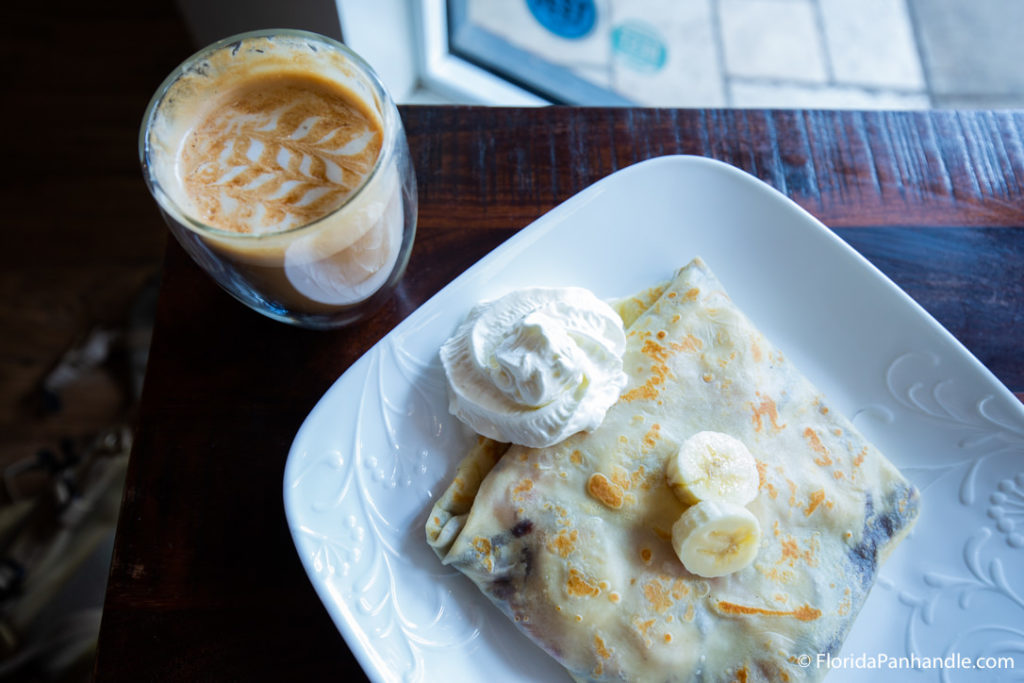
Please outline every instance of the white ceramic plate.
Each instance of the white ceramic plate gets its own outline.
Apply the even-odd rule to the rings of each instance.
[[[923,491],[922,515],[914,532],[886,564],[843,649],[839,680],[947,681],[980,679],[962,666],[963,657],[1015,656],[1016,672],[1003,671],[1007,680],[1024,672],[1024,411],[1018,400],[925,311],[823,225],[775,190],[733,167],[704,158],[676,156],[642,162],[605,178],[537,220],[452,282],[396,328],[338,379],[310,414],[292,444],[284,476],[285,510],[298,553],[320,598],[370,678],[376,681],[565,681],[569,678],[549,657],[531,643],[464,577],[441,565],[423,539],[427,512],[447,484],[470,436],[449,414],[437,349],[474,303],[529,285],[580,285],[608,298],[637,292],[667,277],[697,254],[704,258],[740,307]],[[959,664],[959,668],[907,668],[938,663]]]

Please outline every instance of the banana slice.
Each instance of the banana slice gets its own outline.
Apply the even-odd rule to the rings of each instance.
[[[735,503],[705,500],[688,508],[672,527],[673,548],[687,570],[694,574],[708,578],[723,576],[734,572],[748,565],[757,556],[761,535],[760,525],[756,516],[746,508]]]
[[[721,432],[703,431],[695,434],[685,441],[677,454],[670,458],[666,468],[667,482],[681,502],[691,505],[703,500],[725,501],[745,505],[756,497],[759,486],[759,476],[755,460],[743,443],[730,435]]]

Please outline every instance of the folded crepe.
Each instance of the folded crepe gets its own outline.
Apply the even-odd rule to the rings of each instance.
[[[671,282],[617,305],[627,325],[628,342],[624,362],[631,381],[600,427],[541,450],[507,445],[480,438],[459,466],[453,482],[434,505],[425,528],[429,542],[442,560],[468,576],[517,626],[580,681],[792,681],[821,679],[827,667],[799,667],[800,655],[837,654],[885,556],[911,528],[918,511],[918,493],[874,446],[867,442],[743,315],[699,258],[678,272]],[[691,434],[706,430],[725,432],[743,441],[757,460],[761,488],[749,507],[763,528],[759,550],[753,563],[729,576],[707,579],[687,572],[672,548],[671,527],[685,509],[665,482],[665,462]]]

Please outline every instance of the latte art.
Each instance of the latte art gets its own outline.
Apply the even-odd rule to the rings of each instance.
[[[337,92],[337,87],[313,76],[294,74],[272,80],[260,79],[257,86],[232,90],[230,97],[215,105],[186,138],[181,153],[181,180],[198,218],[215,227],[235,232],[259,234],[286,230],[312,222],[339,207],[370,173],[381,150],[382,136],[378,120],[356,105],[357,100]]]

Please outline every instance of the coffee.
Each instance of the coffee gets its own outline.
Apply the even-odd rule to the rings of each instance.
[[[197,217],[213,227],[240,233],[278,232],[304,225],[324,216],[342,204],[370,173],[381,149],[382,131],[378,119],[350,92],[335,83],[311,74],[278,74],[240,82],[221,97],[191,131],[182,146],[179,171],[185,192],[193,201]]]
[[[303,32],[283,31],[246,35],[223,41],[196,55],[171,77],[148,111],[143,153],[148,182],[174,234],[186,249],[227,291],[258,311],[275,318],[313,327],[330,327],[357,319],[395,285],[407,261],[415,228],[415,187],[400,117],[371,70],[346,48],[321,36]]]

